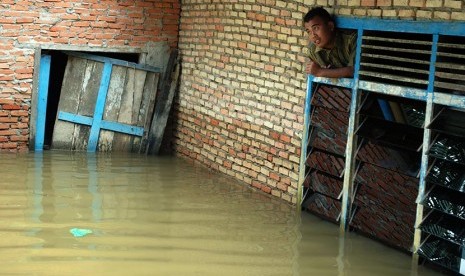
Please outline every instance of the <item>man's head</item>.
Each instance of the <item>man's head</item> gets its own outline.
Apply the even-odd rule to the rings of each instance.
[[[332,18],[328,12],[324,8],[320,7],[315,7],[310,10],[304,17],[304,27],[309,36],[310,42],[321,48],[331,48],[334,46],[335,28],[335,24]]]

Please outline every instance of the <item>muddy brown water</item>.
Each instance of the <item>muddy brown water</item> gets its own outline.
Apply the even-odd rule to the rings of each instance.
[[[297,212],[295,207],[251,189],[236,181],[180,158],[147,156],[132,154],[95,154],[47,151],[43,153],[0,154],[0,275],[273,275],[335,275],[339,276],[418,275],[441,275],[437,271],[412,265],[411,256],[354,233],[349,233],[344,240],[339,238],[339,227],[306,213]],[[93,232],[77,238],[70,232],[74,228]]]

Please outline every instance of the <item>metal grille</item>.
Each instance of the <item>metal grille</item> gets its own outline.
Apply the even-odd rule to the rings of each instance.
[[[430,35],[373,31],[366,31],[363,36],[361,60],[359,73],[361,81],[363,80],[422,89],[426,89],[428,84],[429,67],[431,54],[432,36]]]

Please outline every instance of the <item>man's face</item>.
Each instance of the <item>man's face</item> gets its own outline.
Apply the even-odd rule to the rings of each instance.
[[[332,42],[333,44],[334,28],[334,24],[332,21],[328,22],[324,22],[324,20],[318,16],[317,16],[308,22],[305,22],[304,25],[305,29],[309,36],[309,41],[319,47],[329,49],[333,47]]]

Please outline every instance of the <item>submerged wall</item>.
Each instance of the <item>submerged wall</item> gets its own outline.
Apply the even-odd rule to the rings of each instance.
[[[177,110],[178,124],[175,143],[177,151],[214,169],[242,180],[252,186],[291,202],[296,202],[300,146],[303,128],[303,112],[306,82],[303,72],[304,50],[307,41],[302,28],[301,19],[312,5],[323,5],[336,14],[348,16],[375,17],[387,19],[432,20],[465,20],[464,2],[455,0],[302,0],[298,1],[260,0],[253,1],[185,0],[182,4],[182,9],[179,46],[182,54],[183,71]]]
[[[177,46],[180,9],[180,4],[178,0],[161,0],[157,1],[143,0],[104,0],[100,1],[80,0],[67,1],[53,0],[36,1],[16,0],[1,0],[0,5],[0,151],[24,151],[28,149],[32,92],[34,73],[34,54],[36,48],[67,46],[74,49],[91,50],[95,48],[102,52],[109,48],[113,52],[142,52],[146,46],[157,42],[166,41],[172,47]]]

